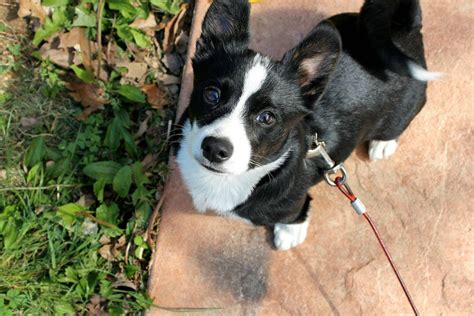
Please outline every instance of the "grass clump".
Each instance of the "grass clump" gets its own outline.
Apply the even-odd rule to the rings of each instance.
[[[47,58],[31,58],[35,49],[30,46],[28,37],[12,36],[7,53],[3,55],[0,64],[0,178],[0,315],[29,314],[90,314],[107,313],[111,315],[136,314],[151,306],[152,300],[146,295],[146,283],[151,252],[148,222],[167,175],[168,146],[166,137],[174,112],[172,108],[153,108],[146,102],[140,88],[131,84],[119,85],[120,76],[110,81],[94,79],[93,86],[103,91],[107,105],[84,115],[84,107],[73,101],[67,94],[66,86],[81,79],[69,70],[58,67]]]

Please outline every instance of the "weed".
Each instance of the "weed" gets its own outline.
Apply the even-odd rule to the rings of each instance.
[[[46,59],[37,60],[25,57],[22,52],[30,50],[25,40],[10,47],[8,56],[0,66],[0,75],[4,79],[0,91],[0,314],[66,314],[107,312],[112,315],[140,312],[152,304],[146,293],[147,270],[151,252],[146,239],[145,230],[152,208],[167,175],[168,148],[166,141],[167,122],[173,115],[173,110],[153,110],[145,104],[144,96],[135,86],[119,85],[115,82],[93,82],[107,93],[107,106],[81,120],[76,119],[83,109],[66,96],[66,73]],[[51,18],[51,24],[42,26],[43,37],[55,30],[55,24],[67,27],[68,12],[59,10]],[[85,76],[78,70],[76,76]]]

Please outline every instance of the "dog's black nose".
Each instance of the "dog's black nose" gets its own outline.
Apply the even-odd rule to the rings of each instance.
[[[203,141],[201,147],[203,152],[203,156],[211,162],[220,163],[225,161],[229,159],[232,155],[233,151],[233,147],[229,140],[225,138],[207,137]]]

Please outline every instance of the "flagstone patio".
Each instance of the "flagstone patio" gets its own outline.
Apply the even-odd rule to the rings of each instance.
[[[362,315],[409,314],[411,310],[393,273],[367,223],[353,211],[343,196],[334,189],[322,183],[312,189],[312,216],[307,242],[289,251],[281,252],[273,250],[270,231],[212,215],[195,213],[175,165],[171,162],[172,172],[162,215],[159,235],[150,278],[149,293],[156,304],[163,307],[222,308],[213,315]],[[386,161],[368,162],[365,147],[359,148],[347,162],[351,186],[364,202],[385,240],[422,314],[474,315],[473,180],[473,165],[474,77],[474,3],[468,0],[423,0],[425,46],[429,69],[446,72],[445,78],[429,84],[428,104],[403,136],[396,154]],[[253,6],[251,19],[252,47],[277,58],[301,39],[310,28],[323,18],[345,11],[358,11],[363,1],[347,0],[263,0]],[[195,12],[191,40],[196,40],[208,0],[196,0]],[[184,74],[179,111],[184,110],[192,85],[192,75],[189,66]],[[151,308],[148,315],[170,315],[175,314],[158,308]],[[209,314],[209,310],[192,315]]]

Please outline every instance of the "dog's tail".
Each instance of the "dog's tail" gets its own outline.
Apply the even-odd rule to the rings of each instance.
[[[442,76],[442,73],[428,71],[414,60],[401,51],[392,41],[392,32],[398,28],[413,28],[421,25],[421,10],[419,0],[366,0],[360,12],[360,25],[362,29],[367,35],[371,47],[384,64],[392,71],[401,75],[408,76],[421,81],[427,81],[437,79]]]

